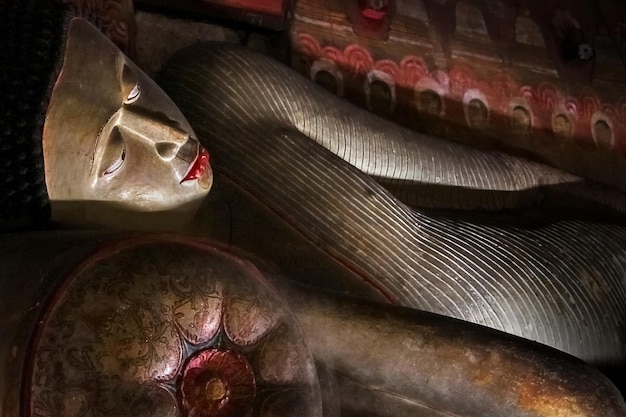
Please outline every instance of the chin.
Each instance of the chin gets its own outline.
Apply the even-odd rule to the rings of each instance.
[[[206,195],[202,194],[183,203],[179,203],[173,207],[158,207],[147,211],[145,207],[134,205],[127,205],[117,202],[80,200],[68,201],[51,201],[52,221],[66,226],[75,227],[102,228],[147,231],[168,231],[172,232],[183,231],[194,218]]]

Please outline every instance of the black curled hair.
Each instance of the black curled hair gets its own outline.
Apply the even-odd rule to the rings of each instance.
[[[42,142],[43,127],[48,103],[54,83],[60,69],[69,21],[73,14],[69,8],[54,0],[0,0],[0,232],[12,229],[40,227],[48,221],[50,213],[45,181]]]

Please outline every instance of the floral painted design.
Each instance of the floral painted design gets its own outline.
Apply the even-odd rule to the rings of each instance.
[[[256,388],[254,374],[246,359],[235,351],[219,349],[209,349],[200,352],[190,358],[180,378],[179,398],[183,409],[188,410],[189,417],[218,417],[237,416],[246,417],[252,415]]]
[[[526,83],[507,67],[494,70],[487,76],[475,66],[455,61],[447,71],[431,69],[426,64],[426,55],[406,55],[397,62],[384,56],[376,57],[363,44],[347,42],[343,50],[335,43],[319,38],[314,35],[301,30],[294,33],[294,49],[305,64],[299,70],[309,73],[308,63],[325,60],[335,63],[346,86],[345,98],[363,97],[363,92],[354,93],[349,87],[361,89],[369,71],[377,70],[387,74],[399,90],[414,90],[416,98],[426,86],[438,94],[442,102],[457,103],[471,90],[477,90],[489,100],[489,113],[500,117],[492,117],[488,125],[490,131],[499,132],[506,137],[511,121],[498,125],[497,119],[510,116],[511,103],[523,99],[531,105],[526,109],[532,120],[532,136],[545,135],[553,131],[553,117],[556,111],[566,111],[572,120],[570,136],[578,138],[582,144],[596,146],[592,136],[592,115],[597,112],[605,114],[610,123],[612,135],[615,139],[611,145],[616,153],[626,153],[626,143],[622,140],[626,135],[626,97],[620,96],[607,101],[600,92],[586,88],[578,93],[573,89],[565,90],[554,82],[542,79],[538,82]],[[594,58],[595,52],[591,44],[582,42],[576,45],[575,53],[580,60],[588,61]],[[446,109],[439,115],[447,120],[461,125],[466,123],[464,112],[455,113]],[[413,106],[399,99],[397,109],[415,108],[421,110],[420,105]],[[528,142],[533,151],[537,151],[536,142]],[[412,97],[401,93],[401,97]],[[524,146],[525,141],[518,144]]]
[[[271,403],[293,402],[306,415],[321,415],[318,384],[314,364],[299,328],[281,300],[265,282],[260,273],[250,265],[204,243],[173,243],[155,238],[147,241],[136,242],[92,257],[62,285],[43,319],[33,345],[29,388],[25,390],[27,411],[33,416],[234,416],[263,415],[279,406]]]

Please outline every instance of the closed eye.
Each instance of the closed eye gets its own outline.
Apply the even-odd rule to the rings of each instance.
[[[122,95],[122,99],[124,104],[130,104],[136,101],[141,95],[141,87],[138,78],[133,69],[122,60],[121,60],[119,64],[120,75],[120,86]]]
[[[124,148],[121,154],[118,158],[112,165],[107,168],[103,174],[104,175],[110,175],[114,173],[119,170],[122,166],[125,160],[126,155],[126,151],[125,148]]]
[[[125,103],[128,104],[135,102],[139,97],[141,93],[141,90],[139,84],[135,84],[134,86],[128,94],[125,100]]]
[[[126,159],[126,144],[118,128],[116,126],[112,131],[106,143],[100,166],[102,167],[106,167],[102,172],[101,176],[109,176],[114,174],[122,168]]]

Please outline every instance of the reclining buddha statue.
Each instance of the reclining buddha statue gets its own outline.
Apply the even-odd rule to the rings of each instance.
[[[106,232],[51,231],[0,235],[1,253],[0,334],[0,410],[3,416],[102,416],[332,416],[361,414],[374,416],[479,415],[556,416],[566,413],[582,416],[623,416],[626,405],[618,390],[592,366],[554,349],[481,326],[425,312],[348,297],[288,281],[245,260],[245,255],[210,241],[167,235],[134,235]]]
[[[258,341],[238,343],[206,310],[195,316],[193,326],[222,329],[201,337],[178,322],[167,330],[181,340],[175,352],[163,345],[154,358],[178,358],[168,370],[131,370],[149,350],[142,341],[155,337],[154,325],[141,330],[138,321],[154,322],[141,306],[155,296],[165,299],[170,291],[149,279],[158,264],[173,281],[184,263],[202,265],[198,278],[223,267],[225,284],[210,283],[218,299],[223,286],[284,300],[283,314],[298,323],[286,326],[291,339],[305,339],[313,357],[301,354],[308,371],[314,361],[338,369],[337,387],[316,393],[326,405],[338,396],[343,404],[357,403],[377,390],[381,401],[413,401],[436,413],[546,415],[573,412],[583,415],[624,415],[626,406],[614,387],[573,355],[596,366],[623,367],[626,360],[623,329],[626,316],[626,230],[618,215],[592,219],[580,214],[533,207],[543,201],[624,211],[623,195],[541,164],[499,153],[473,150],[409,131],[364,112],[324,92],[271,59],[232,44],[197,44],[173,56],[158,80],[167,94],[100,33],[96,26],[54,2],[31,1],[27,3],[2,2],[6,44],[3,85],[8,104],[2,113],[3,223],[8,224],[27,218],[45,219],[48,203],[53,223],[46,228],[93,227],[182,232],[239,247],[251,255],[225,255],[197,249],[212,244],[196,238],[174,238],[173,248],[154,249],[150,256],[136,255],[134,246],[117,249],[122,263],[95,270],[67,261],[88,275],[48,271],[49,279],[31,282],[7,274],[0,304],[9,319],[1,351],[4,366],[18,356],[24,361],[18,393],[0,398],[4,415],[80,415],[89,401],[112,401],[89,408],[91,415],[128,413],[125,390],[156,389],[165,406],[150,415],[253,415],[253,411],[215,411],[209,403],[226,403],[236,396],[224,378],[202,375],[202,406],[194,407],[197,390],[185,375],[199,375],[194,363],[235,363],[246,396],[262,394],[249,388],[263,367],[248,364]],[[43,234],[3,235],[7,266],[14,258],[25,264],[33,242],[51,234],[40,254],[60,255],[56,248],[93,247],[111,237],[76,238],[71,232],[49,231]],[[509,399],[497,404],[488,389],[505,385],[501,376],[514,372],[529,376],[505,387]],[[79,391],[49,391],[38,370],[45,368]],[[431,336],[440,347],[430,360],[432,369],[418,367],[418,347],[433,348]],[[178,282],[200,300],[205,282],[188,274]],[[256,285],[239,279],[243,258],[253,258]],[[93,394],[113,380],[127,385],[111,398]],[[104,345],[111,328],[136,345]],[[164,315],[175,319],[178,303],[166,301],[158,305]],[[65,319],[76,313],[90,330],[80,331]],[[260,326],[272,317],[252,315],[247,326]],[[475,396],[473,402],[449,403],[457,396]],[[309,287],[295,286],[272,276],[282,275]],[[3,370],[0,388],[14,391]],[[400,377],[384,376],[396,367],[407,370]],[[180,260],[163,263],[170,252],[180,253]],[[128,272],[116,280],[109,273],[116,268]],[[133,279],[134,261],[146,267]],[[21,307],[15,300],[22,291],[28,296]],[[77,341],[74,349],[63,347],[63,341]],[[420,329],[437,327],[437,331],[419,335]],[[391,415],[390,407],[380,407],[380,415]],[[367,349],[372,340],[381,341],[377,349]],[[98,380],[102,368],[114,373]],[[20,395],[33,401],[20,407]],[[429,379],[443,381],[427,389]]]

